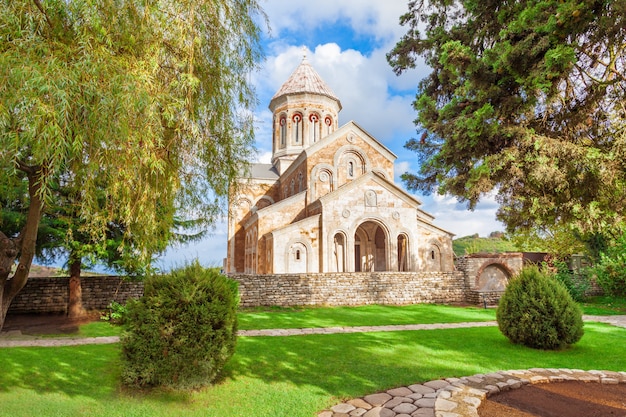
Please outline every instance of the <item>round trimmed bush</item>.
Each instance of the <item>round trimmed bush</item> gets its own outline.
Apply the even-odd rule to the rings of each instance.
[[[193,389],[209,384],[214,381],[225,364],[234,352],[236,343],[238,294],[237,283],[218,272],[215,268],[205,269],[196,262],[165,275],[149,277],[144,283],[144,297],[128,302],[121,343],[122,352],[122,380],[127,385],[142,387],[151,386],[163,386],[178,389]]]
[[[511,342],[539,349],[560,349],[579,341],[583,335],[582,312],[564,285],[553,277],[543,273],[535,266],[530,266],[522,269],[518,275],[510,281],[499,303],[496,313],[499,329]]]

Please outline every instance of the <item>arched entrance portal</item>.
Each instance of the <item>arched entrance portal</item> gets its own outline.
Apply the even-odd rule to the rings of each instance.
[[[359,226],[355,233],[355,245],[354,249],[355,261],[355,272],[387,271],[387,237],[384,229],[376,223],[371,221],[367,221]]]

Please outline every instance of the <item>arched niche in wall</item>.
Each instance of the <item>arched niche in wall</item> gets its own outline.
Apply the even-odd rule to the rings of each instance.
[[[388,266],[387,256],[389,252],[389,234],[383,224],[373,220],[366,220],[359,225],[355,231],[354,242],[355,272],[387,271]]]
[[[370,168],[370,162],[369,158],[363,150],[353,145],[344,145],[336,151],[333,159],[333,163],[337,177],[337,186],[339,187],[347,182],[355,179],[366,173]]]

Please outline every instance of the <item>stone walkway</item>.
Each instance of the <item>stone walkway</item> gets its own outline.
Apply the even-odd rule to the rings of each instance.
[[[564,369],[532,369],[504,371],[484,375],[480,374],[468,377],[443,379],[392,389],[385,392],[377,393],[336,405],[330,409],[319,413],[317,417],[478,417],[478,408],[484,398],[490,395],[527,384],[570,380],[611,384],[626,383],[626,372],[596,371],[588,371]],[[497,321],[450,323],[407,325],[343,327],[321,328],[245,330],[238,331],[239,336],[253,337],[262,336],[290,336],[320,334],[420,330],[497,326]],[[7,332],[0,334],[0,347],[57,346],[69,346],[89,344],[119,343],[119,336],[85,338],[42,338],[22,335],[18,332]],[[584,315],[584,321],[601,322],[626,328],[626,316],[594,316]]]
[[[467,377],[442,379],[398,388],[352,400],[335,406],[318,414],[318,417],[479,417],[478,409],[485,397],[529,384],[569,381],[592,382],[606,384],[626,384],[626,372],[598,371],[588,371],[565,369],[537,369],[504,371],[488,374],[479,374]]]

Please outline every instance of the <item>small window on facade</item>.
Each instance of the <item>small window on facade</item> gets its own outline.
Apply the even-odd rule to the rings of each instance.
[[[435,250],[431,251],[431,259],[433,259],[434,261],[435,257],[435,251],[433,251]]]
[[[311,138],[313,143],[317,142],[319,139],[319,118],[317,114],[311,114],[309,118],[309,119],[311,123]]]
[[[348,177],[352,178],[353,176],[354,178],[354,164],[351,160],[348,164]]]
[[[300,250],[296,250],[295,257],[296,255],[296,260],[300,260]]]
[[[332,123],[332,118],[329,116],[327,116],[324,120],[324,122],[326,126],[326,134],[330,134],[331,133]]]
[[[283,115],[280,119],[280,144],[283,148],[286,144],[286,119]]]
[[[300,132],[302,128],[302,115],[296,113],[293,117],[294,127],[295,131],[294,132],[294,140],[296,144],[300,143],[301,137],[299,136],[301,136]]]

